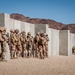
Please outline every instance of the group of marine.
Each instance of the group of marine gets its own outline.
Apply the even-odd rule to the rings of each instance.
[[[5,61],[5,58],[7,50],[7,44],[8,44],[10,52],[10,56],[12,60],[13,59],[21,57],[25,58],[25,57],[29,58],[30,57],[34,57],[38,58],[43,59],[46,57],[48,57],[48,43],[49,39],[47,34],[45,33],[43,33],[37,32],[34,38],[31,34],[31,32],[28,32],[26,36],[26,32],[24,31],[23,31],[20,33],[18,29],[13,30],[12,28],[10,31],[11,32],[6,34],[6,27],[0,27],[0,57],[2,61]]]

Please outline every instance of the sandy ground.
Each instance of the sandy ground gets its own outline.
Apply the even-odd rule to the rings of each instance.
[[[7,62],[1,62],[0,60],[0,75],[75,75],[75,56],[74,55],[72,56],[50,56],[49,58],[41,59],[43,60],[36,58],[26,58],[12,59]]]

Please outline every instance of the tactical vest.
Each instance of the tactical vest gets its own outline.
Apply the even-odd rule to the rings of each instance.
[[[16,45],[20,45],[21,44],[20,39],[20,35],[19,34],[15,34],[16,40]]]
[[[26,44],[26,37],[22,36],[21,37],[21,44]]]
[[[16,38],[14,34],[10,34],[10,44],[11,42],[14,46],[16,43]]]

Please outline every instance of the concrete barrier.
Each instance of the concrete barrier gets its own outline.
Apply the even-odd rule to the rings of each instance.
[[[59,30],[51,29],[51,55],[59,55]]]
[[[25,22],[21,22],[21,31],[25,31]]]
[[[18,29],[21,33],[21,21],[15,20],[15,29]]]
[[[72,54],[72,49],[74,45],[75,47],[75,41],[74,43],[75,39],[75,34],[71,33],[70,35],[71,37],[71,41],[70,39],[71,43],[71,56]]]
[[[63,55],[72,55],[72,47],[75,46],[75,34],[70,33],[70,31],[68,30],[58,30],[50,28],[49,28],[47,24],[33,24],[29,23],[16,20],[10,18],[10,15],[5,13],[1,13],[0,16],[0,26],[6,26],[7,30],[8,33],[10,30],[11,29],[19,29],[20,33],[21,31],[25,31],[26,33],[31,32],[31,35],[34,36],[35,36],[36,32],[39,31],[40,33],[44,33],[48,34],[50,41],[48,43],[49,46],[48,47],[49,51],[48,49],[48,53],[49,57],[51,55],[60,55],[58,54]]]
[[[60,30],[59,33],[60,31],[59,38],[60,42],[58,43],[60,44],[59,49],[59,54],[62,55],[70,55],[70,50],[71,52],[70,47],[70,31],[68,30]]]
[[[15,29],[15,20],[14,19],[10,19],[9,29],[10,28],[11,29]]]
[[[4,22],[5,24],[5,21],[4,18],[5,20],[4,16],[5,14],[4,13],[0,13],[0,26],[5,26]]]

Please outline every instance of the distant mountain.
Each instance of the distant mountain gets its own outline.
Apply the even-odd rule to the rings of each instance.
[[[27,17],[21,14],[15,13],[11,14],[10,13],[10,18],[22,21],[35,24],[48,24],[49,26],[49,28],[51,28],[59,30],[70,30],[72,32],[70,33],[75,33],[75,24],[66,24],[68,25],[58,22],[57,22],[53,20],[49,19],[45,19],[33,18]]]
[[[61,29],[62,30],[70,30],[71,33],[75,33],[75,24],[68,24]]]

